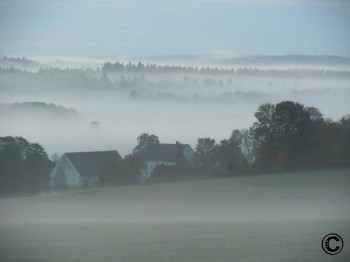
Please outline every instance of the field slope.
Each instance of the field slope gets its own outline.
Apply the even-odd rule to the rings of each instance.
[[[29,198],[0,200],[0,261],[245,261],[349,261],[350,255],[350,183],[350,169],[345,169],[334,170],[267,175],[150,185],[99,189]],[[335,232],[342,236],[345,244],[342,252],[334,256],[330,256],[324,253],[321,247],[321,241],[326,234]]]

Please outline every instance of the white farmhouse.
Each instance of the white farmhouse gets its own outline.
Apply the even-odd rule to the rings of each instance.
[[[194,163],[194,152],[190,145],[186,144],[182,144],[178,142],[175,144],[153,144],[146,147],[142,153],[142,157],[145,163],[145,167],[142,173],[141,181],[151,177],[152,173],[154,169],[157,165],[176,165],[180,158],[182,158],[189,162],[192,166]]]
[[[63,154],[50,174],[50,187],[58,187],[62,186],[75,187],[81,187],[94,186],[97,182],[101,173],[105,167],[107,165],[113,161],[121,160],[121,157],[117,151],[98,151],[96,152],[81,152],[67,153]]]

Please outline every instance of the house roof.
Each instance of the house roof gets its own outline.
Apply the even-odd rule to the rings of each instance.
[[[85,152],[81,152],[65,153],[69,159],[81,176],[89,177],[98,175],[103,170],[104,166],[110,162],[122,159],[118,152],[116,151],[105,151]]]
[[[145,161],[149,161],[168,162],[176,162],[179,155],[180,154],[182,154],[186,147],[190,145],[186,144],[153,144],[148,146],[147,146],[143,152],[142,151],[142,156]]]

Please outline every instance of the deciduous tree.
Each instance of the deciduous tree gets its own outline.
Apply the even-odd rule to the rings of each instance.
[[[141,152],[148,146],[152,144],[159,144],[159,138],[155,135],[154,134],[150,135],[147,133],[142,133],[137,139],[137,145],[133,150],[133,152]]]

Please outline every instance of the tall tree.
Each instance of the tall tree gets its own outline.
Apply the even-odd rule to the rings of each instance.
[[[309,151],[312,141],[312,127],[310,115],[302,104],[296,103],[289,101],[285,101],[276,105],[275,111],[273,115],[273,129],[275,141],[276,152],[288,154],[288,168],[304,166],[307,163],[303,163],[306,157],[310,153]]]
[[[121,171],[120,175],[122,184],[136,184],[141,176],[143,167],[144,167],[144,163],[142,158],[140,154],[136,153],[126,155],[123,160],[122,159],[120,163],[121,165]]]
[[[147,133],[142,133],[137,139],[137,145],[133,150],[133,152],[141,152],[148,146],[154,144],[158,144],[160,143],[159,138],[155,135],[154,134],[150,135]]]
[[[261,105],[255,115],[257,121],[253,126],[255,139],[257,140],[255,164],[260,168],[268,170],[278,169],[281,170],[294,169],[308,164],[305,161],[311,147],[313,131],[310,114],[306,108],[301,104],[289,101],[285,101],[275,105],[267,104]],[[318,111],[308,109],[314,112],[314,118],[318,117]]]
[[[131,154],[127,155],[121,160],[116,161],[112,161],[106,164],[100,175],[100,181],[99,181],[101,185],[128,185],[137,183],[142,173],[142,168],[143,170],[144,163],[140,154],[136,153]]]
[[[253,126],[248,129],[245,129],[241,130],[242,137],[242,141],[241,148],[246,160],[247,160],[248,164],[252,164],[254,162],[255,158],[255,152],[258,143],[254,135],[254,126]]]
[[[226,171],[233,171],[242,165],[243,161],[245,158],[242,152],[241,145],[242,147],[242,141],[243,137],[241,132],[238,130],[233,130],[233,131],[230,138],[229,139],[225,139],[221,141],[217,148],[217,155],[218,163],[220,164],[221,168],[225,170]]]
[[[52,167],[52,163],[49,159],[43,147],[36,143],[30,143],[22,137],[0,137],[0,193],[6,194],[13,193],[34,193],[40,190],[47,189],[49,181],[49,172]]]
[[[217,149],[217,145],[214,139],[208,138],[198,138],[197,144],[195,148],[195,158],[197,162],[197,163],[200,167],[209,168],[214,167],[217,161],[216,155]]]
[[[318,118],[313,121],[313,133],[311,153],[308,157],[310,167],[319,168],[333,166],[339,164],[341,157],[341,153],[339,149],[339,145],[342,144],[337,142],[340,138],[339,133],[338,124],[332,120],[328,119]]]
[[[338,143],[340,150],[341,157],[341,161],[342,165],[349,166],[350,166],[350,115],[346,115],[340,120],[339,125],[339,132]]]
[[[274,139],[272,129],[273,131],[273,116],[275,109],[275,105],[269,104],[271,103],[261,104],[254,115],[257,120],[250,129],[251,134],[250,138],[253,139],[248,143],[255,146],[252,151],[254,152],[254,164],[258,169],[265,170],[271,170],[273,165],[273,160],[275,157],[273,150]]]
[[[255,138],[259,140],[260,141],[262,141],[270,139],[270,136],[273,125],[273,115],[275,111],[275,105],[273,105],[269,103],[265,103],[260,106],[254,115],[255,116],[257,120],[253,125],[254,130],[255,134]]]

